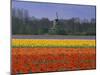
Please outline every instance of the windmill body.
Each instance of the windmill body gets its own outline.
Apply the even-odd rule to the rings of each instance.
[[[56,12],[56,19],[53,20],[53,24],[52,28],[50,28],[49,32],[53,34],[57,33],[56,32],[56,27],[58,23],[58,14]]]

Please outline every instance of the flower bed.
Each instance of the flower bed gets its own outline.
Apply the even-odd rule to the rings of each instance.
[[[23,73],[30,73],[45,72],[61,71],[78,70],[91,69],[95,69],[96,67],[96,53],[95,48],[12,48],[12,65],[11,63],[12,69],[12,74]]]

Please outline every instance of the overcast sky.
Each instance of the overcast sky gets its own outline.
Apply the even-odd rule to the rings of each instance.
[[[30,2],[22,1],[24,2],[20,1],[12,1],[12,8],[20,8],[21,10],[21,8],[25,9],[29,11],[29,15],[31,16],[35,16],[37,18],[41,18],[45,17],[51,19],[51,20],[56,18],[55,17],[56,12],[58,12],[58,15],[60,19],[68,19],[74,17],[79,17],[81,19],[86,19],[90,20],[91,18],[95,18],[95,12],[96,14],[95,10],[95,6],[83,5],[76,5],[64,4],[60,4],[46,3],[42,3]]]

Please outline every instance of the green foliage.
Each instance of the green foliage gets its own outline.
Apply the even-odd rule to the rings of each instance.
[[[26,9],[25,11],[21,9],[21,10],[19,9],[17,10],[15,10],[17,11],[13,13],[12,18],[12,34],[22,34],[26,35],[24,34],[37,35],[51,34],[56,35],[95,35],[96,33],[96,24],[95,19],[91,19],[91,22],[88,22],[88,20],[86,20],[82,22],[81,23],[79,18],[63,19],[59,19],[55,28],[56,29],[51,29],[53,26],[53,21],[52,21],[47,18],[38,19],[33,16],[34,17],[29,17],[28,12]],[[17,14],[16,16],[16,12],[18,12]]]

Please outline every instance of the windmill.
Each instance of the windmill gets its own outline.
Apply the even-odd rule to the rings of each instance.
[[[56,11],[56,19],[54,19],[53,24],[53,25],[52,29],[56,29],[56,25],[58,24],[58,13]]]
[[[50,29],[49,32],[55,34],[56,30],[56,27],[59,21],[58,17],[58,13],[56,11],[56,19],[53,20],[53,25]]]

